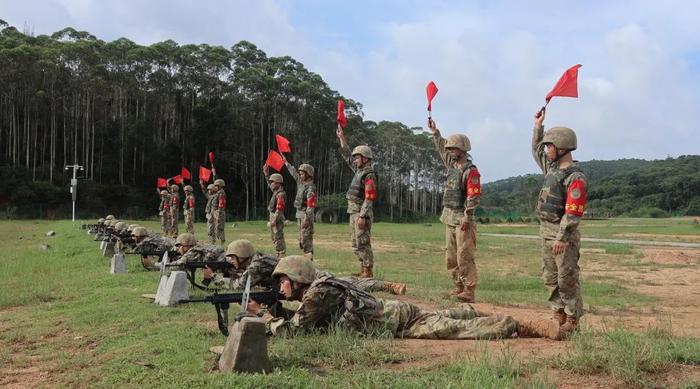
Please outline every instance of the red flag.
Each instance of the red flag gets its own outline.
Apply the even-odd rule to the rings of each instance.
[[[552,89],[546,96],[546,101],[549,102],[553,96],[569,97],[578,97],[577,87],[577,83],[578,69],[583,65],[577,64],[566,70],[564,73]]]
[[[286,138],[280,135],[275,135],[277,145],[279,153],[287,152],[291,152],[290,143]]]
[[[214,162],[214,157],[215,157],[213,152],[209,152],[209,154],[208,154],[210,162],[213,168]]]
[[[344,107],[344,101],[342,100],[338,100],[337,121],[343,129],[344,128],[345,128],[347,124],[347,120],[345,116]]]
[[[164,178],[157,177],[157,188],[163,188],[168,186],[167,184],[167,180]]]
[[[208,182],[211,176],[211,170],[203,166],[200,166],[199,171],[199,179],[205,182]]]
[[[182,184],[183,180],[183,179],[182,175],[177,175],[171,178],[171,179],[174,183],[179,185]]]
[[[187,180],[191,180],[191,174],[189,170],[187,168],[183,167],[181,169],[181,175],[183,179]]]
[[[427,110],[431,112],[432,108],[431,104],[433,99],[437,93],[438,92],[438,88],[437,87],[433,81],[431,81],[427,84],[426,89],[426,91],[428,103]]]
[[[266,161],[266,165],[267,165],[278,171],[281,171],[282,167],[284,166],[284,162],[282,158],[276,151],[272,150],[270,150]]]

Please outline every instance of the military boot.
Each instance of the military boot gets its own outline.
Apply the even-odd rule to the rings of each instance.
[[[467,286],[463,291],[455,296],[458,299],[463,302],[470,303],[474,303],[475,301],[475,292],[476,286]]]
[[[361,278],[373,278],[373,267],[363,266],[361,272],[359,276]]]
[[[564,309],[557,309],[559,310],[553,312],[553,319],[555,319],[560,325],[564,325],[565,324],[567,315],[565,313]]]
[[[285,251],[278,251],[276,255],[277,255],[278,258],[282,258],[285,257],[286,253]]]
[[[568,315],[567,314],[565,323],[561,326],[562,338],[567,339],[577,330],[578,318],[575,316]]]
[[[303,255],[312,261],[314,260],[313,252],[307,252],[303,254]]]
[[[449,299],[460,294],[464,291],[464,287],[463,283],[459,282],[455,282],[453,290],[449,293],[442,294],[444,299]]]
[[[559,322],[552,318],[552,319],[541,320],[532,322],[522,321],[518,321],[518,336],[525,338],[529,337],[540,338],[546,338],[554,340],[561,340],[562,336],[561,325],[560,327]]]
[[[399,283],[385,282],[384,286],[391,294],[398,295],[405,295],[406,291],[406,284],[402,283]]]

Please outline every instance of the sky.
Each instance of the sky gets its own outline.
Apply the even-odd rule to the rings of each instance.
[[[242,39],[251,41],[270,56],[288,55],[302,62],[308,69],[321,75],[331,88],[361,103],[366,120],[400,121],[411,127],[427,125],[425,86],[432,79],[440,90],[433,103],[433,117],[443,134],[463,133],[470,137],[473,149],[471,154],[485,182],[538,171],[529,151],[533,114],[544,102],[544,97],[565,70],[578,62],[584,66],[579,69],[579,99],[555,97],[548,107],[545,127],[564,125],[577,131],[579,148],[573,154],[576,160],[632,158],[657,159],[699,153],[700,141],[700,1],[622,1],[445,1],[389,0],[338,2],[318,0],[264,0],[252,1],[116,0],[0,0],[0,18],[21,30],[28,29],[35,34],[50,34],[68,26],[89,32],[106,42],[122,37],[145,45],[168,39],[181,43],[205,43],[229,48]]]

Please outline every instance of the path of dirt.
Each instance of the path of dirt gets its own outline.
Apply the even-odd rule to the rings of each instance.
[[[638,240],[614,239],[592,238],[582,237],[581,240],[585,242],[610,243],[621,244],[625,244],[647,246],[663,246],[683,248],[700,248],[700,243],[695,243],[675,241]],[[540,240],[539,235],[502,234],[496,233],[480,233],[479,235],[483,236],[526,239]],[[650,233],[649,237],[663,237],[663,235],[651,235]]]

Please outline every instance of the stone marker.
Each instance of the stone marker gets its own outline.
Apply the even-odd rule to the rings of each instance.
[[[159,286],[159,290],[156,296],[155,302],[162,306],[175,306],[179,300],[189,299],[189,295],[187,287],[188,283],[187,277],[185,271],[174,271],[168,276],[164,287],[160,291],[160,284]],[[163,275],[162,279],[166,277]]]
[[[56,235],[56,232],[52,230],[50,232],[49,230],[46,234],[47,237],[54,236]]]
[[[112,274],[127,273],[127,267],[125,255],[121,253],[115,253],[111,260],[111,268],[110,273]]]
[[[47,244],[42,244],[39,246],[39,250],[44,251],[49,251],[51,248],[51,246]]]
[[[252,317],[244,317],[241,321],[234,323],[230,330],[230,334],[225,345],[219,361],[219,371],[225,372],[268,373],[272,371],[272,366],[267,353],[267,340],[265,326],[265,322],[262,318]]]
[[[113,256],[115,253],[115,244],[112,242],[106,242],[105,246],[103,250],[103,257],[109,258]]]
[[[106,243],[105,241],[101,241],[100,246],[100,250],[104,250]]]

